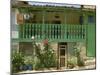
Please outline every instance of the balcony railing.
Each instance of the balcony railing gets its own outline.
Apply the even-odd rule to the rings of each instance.
[[[47,39],[52,40],[76,40],[76,41],[80,39],[81,40],[85,40],[86,38],[86,25],[74,25],[60,24],[23,24],[18,26],[20,27],[19,34],[20,34],[19,37],[21,39],[31,39],[32,36],[35,36],[36,39],[39,40],[47,38]]]

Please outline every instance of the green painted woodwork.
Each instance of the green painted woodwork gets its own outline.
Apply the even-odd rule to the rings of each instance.
[[[84,18],[84,24],[87,25],[86,39],[86,44],[87,48],[86,46],[87,50],[87,56],[95,57],[96,47],[96,37],[95,39],[96,35],[96,27],[95,23],[96,21],[93,23],[89,23],[88,20],[88,16],[91,15],[95,17],[96,18],[96,14],[94,13],[93,15],[90,11],[90,13],[87,13],[83,14]],[[95,19],[95,20],[96,20],[97,19]]]
[[[86,27],[88,28],[87,31],[87,56],[95,56],[96,50],[96,32],[95,28],[96,30],[95,25],[91,24],[90,24]]]
[[[61,41],[59,40],[69,41],[67,40],[72,41],[73,40],[74,41],[85,40],[86,38],[86,25],[74,25],[60,24],[21,24],[23,25],[19,25],[20,31],[19,29],[19,34],[20,34],[19,38],[23,40],[24,38],[24,40],[27,39],[31,39],[32,36],[35,36],[36,40],[42,40],[46,38],[50,40],[54,40],[58,41],[56,40]]]

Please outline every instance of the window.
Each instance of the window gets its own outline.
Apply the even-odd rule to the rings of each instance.
[[[60,17],[56,15],[55,18],[59,18]]]
[[[88,23],[94,23],[95,21],[95,20],[94,16],[90,15],[89,17],[88,15]]]
[[[26,42],[28,43],[24,42],[20,42],[19,45],[20,52],[26,55],[32,55],[33,51],[33,47],[31,42]]]
[[[80,16],[80,17],[79,21],[82,26],[83,23],[83,16]]]
[[[65,49],[60,49],[60,54],[61,56],[65,56]]]

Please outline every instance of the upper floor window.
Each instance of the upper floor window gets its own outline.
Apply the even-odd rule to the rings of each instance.
[[[59,18],[60,17],[56,15],[55,18]]]
[[[94,23],[95,21],[95,17],[91,15],[89,15],[88,18],[88,23]]]
[[[82,26],[83,23],[83,16],[80,16],[80,17],[79,21]]]

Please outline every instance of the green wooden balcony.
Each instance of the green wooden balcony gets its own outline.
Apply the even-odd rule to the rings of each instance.
[[[63,41],[61,42],[65,41],[69,42],[73,41],[71,42],[78,41],[85,41],[86,39],[86,25],[74,25],[60,24],[21,24],[23,25],[19,25],[19,36],[20,40],[27,41],[31,40],[31,37],[34,36],[36,37],[34,38],[38,41],[40,41],[46,38],[52,41]]]

